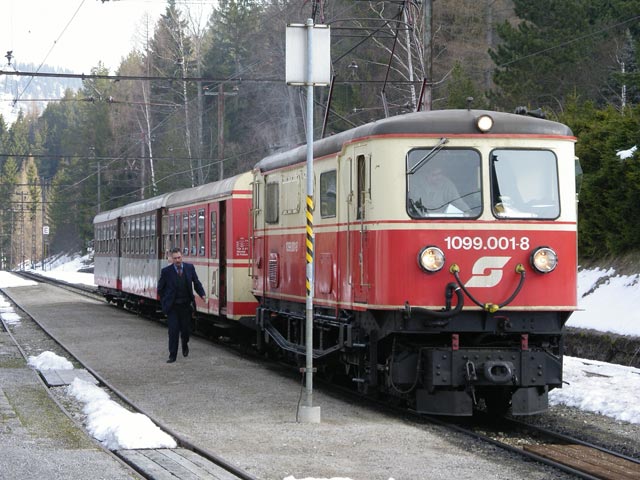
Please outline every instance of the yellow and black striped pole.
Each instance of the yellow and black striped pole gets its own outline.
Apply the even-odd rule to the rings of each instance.
[[[312,195],[307,195],[306,200],[306,263],[307,267],[306,286],[306,299],[313,298],[313,268],[309,273],[309,266],[313,267],[314,257],[314,245],[313,222],[313,213],[314,207]]]

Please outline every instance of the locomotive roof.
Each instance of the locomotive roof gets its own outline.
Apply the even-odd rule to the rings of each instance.
[[[314,157],[320,157],[340,152],[345,144],[370,136],[399,134],[420,135],[432,134],[445,136],[455,134],[481,134],[476,127],[476,119],[483,114],[490,115],[495,122],[490,134],[514,134],[573,136],[571,129],[563,124],[556,122],[524,115],[482,110],[435,110],[437,111],[416,112],[378,120],[337,134],[314,142]],[[256,164],[255,168],[261,171],[266,171],[307,161],[306,160],[306,145],[302,145],[291,150],[270,155]]]

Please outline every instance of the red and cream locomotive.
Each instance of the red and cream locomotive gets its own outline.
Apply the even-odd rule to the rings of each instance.
[[[361,391],[400,397],[421,413],[469,415],[479,406],[524,416],[546,410],[548,390],[562,386],[562,328],[577,304],[575,137],[566,125],[524,115],[474,110],[445,110],[407,114],[367,124],[314,142],[314,251],[314,362],[321,370],[343,376],[356,384]],[[147,303],[156,301],[155,283],[169,247],[181,246],[186,261],[194,263],[209,295],[206,302],[197,304],[205,322],[241,324],[255,331],[259,349],[274,349],[294,359],[304,355],[305,328],[306,146],[263,158],[249,174],[131,204],[96,216],[96,281],[110,301]]]

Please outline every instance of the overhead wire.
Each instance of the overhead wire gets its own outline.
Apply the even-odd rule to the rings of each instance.
[[[591,33],[583,35],[567,41],[555,46],[551,47],[514,59],[499,66],[500,67],[507,66],[517,61],[545,53],[549,51],[598,34],[610,29],[638,19],[640,16],[637,16]],[[194,78],[193,80],[201,81],[206,80],[221,83],[229,83],[235,80],[246,82],[249,81],[259,81],[255,79],[242,78],[242,74],[235,74],[234,76],[224,79],[214,79]],[[166,117],[168,117],[158,124],[154,125],[153,131],[148,133],[151,134],[160,128],[169,121],[173,113]],[[175,172],[164,178],[170,178],[176,175],[187,173],[187,171],[182,172]],[[113,162],[119,159],[134,159],[134,156],[127,156],[112,159]],[[229,159],[219,159],[209,163],[208,165],[214,165],[221,161],[225,161]],[[137,143],[127,148],[133,149],[139,147],[139,142],[135,142]],[[257,62],[250,66],[251,67],[259,66],[262,62]],[[174,80],[192,80],[187,78],[175,78]],[[265,79],[263,81],[281,81],[283,80]],[[83,0],[76,11],[76,14],[84,2],[86,0]],[[66,29],[76,15],[73,16],[65,28]],[[206,109],[209,113],[214,107],[212,106]],[[93,76],[84,75],[83,78],[91,78]],[[104,78],[104,76],[95,76],[94,78]],[[161,161],[162,157],[153,157]],[[195,98],[188,101],[191,102],[195,101]],[[161,182],[165,179],[159,179],[158,182]],[[182,107],[184,105],[175,105],[178,107]],[[175,159],[179,160],[179,158],[173,157]],[[201,157],[204,158],[209,159],[209,157]],[[146,77],[143,79],[151,79]],[[355,84],[359,82],[351,82]],[[161,78],[165,80],[168,78]],[[65,32],[63,31],[60,36]],[[196,157],[190,157],[195,159]]]
[[[40,64],[37,68],[35,73],[38,73],[45,63],[47,59],[55,47],[62,36],[73,21],[84,4],[86,0],[81,0],[81,2],[61,32],[58,36]],[[16,103],[28,88],[32,82],[34,77],[32,76],[23,89],[17,96],[16,99]]]

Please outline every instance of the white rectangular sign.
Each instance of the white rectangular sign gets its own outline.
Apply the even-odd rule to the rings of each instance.
[[[307,80],[307,26],[302,24],[297,24],[286,27],[286,84],[297,85],[328,85],[331,80],[330,35],[330,28],[325,25],[313,25],[312,44],[312,77],[310,81]]]

